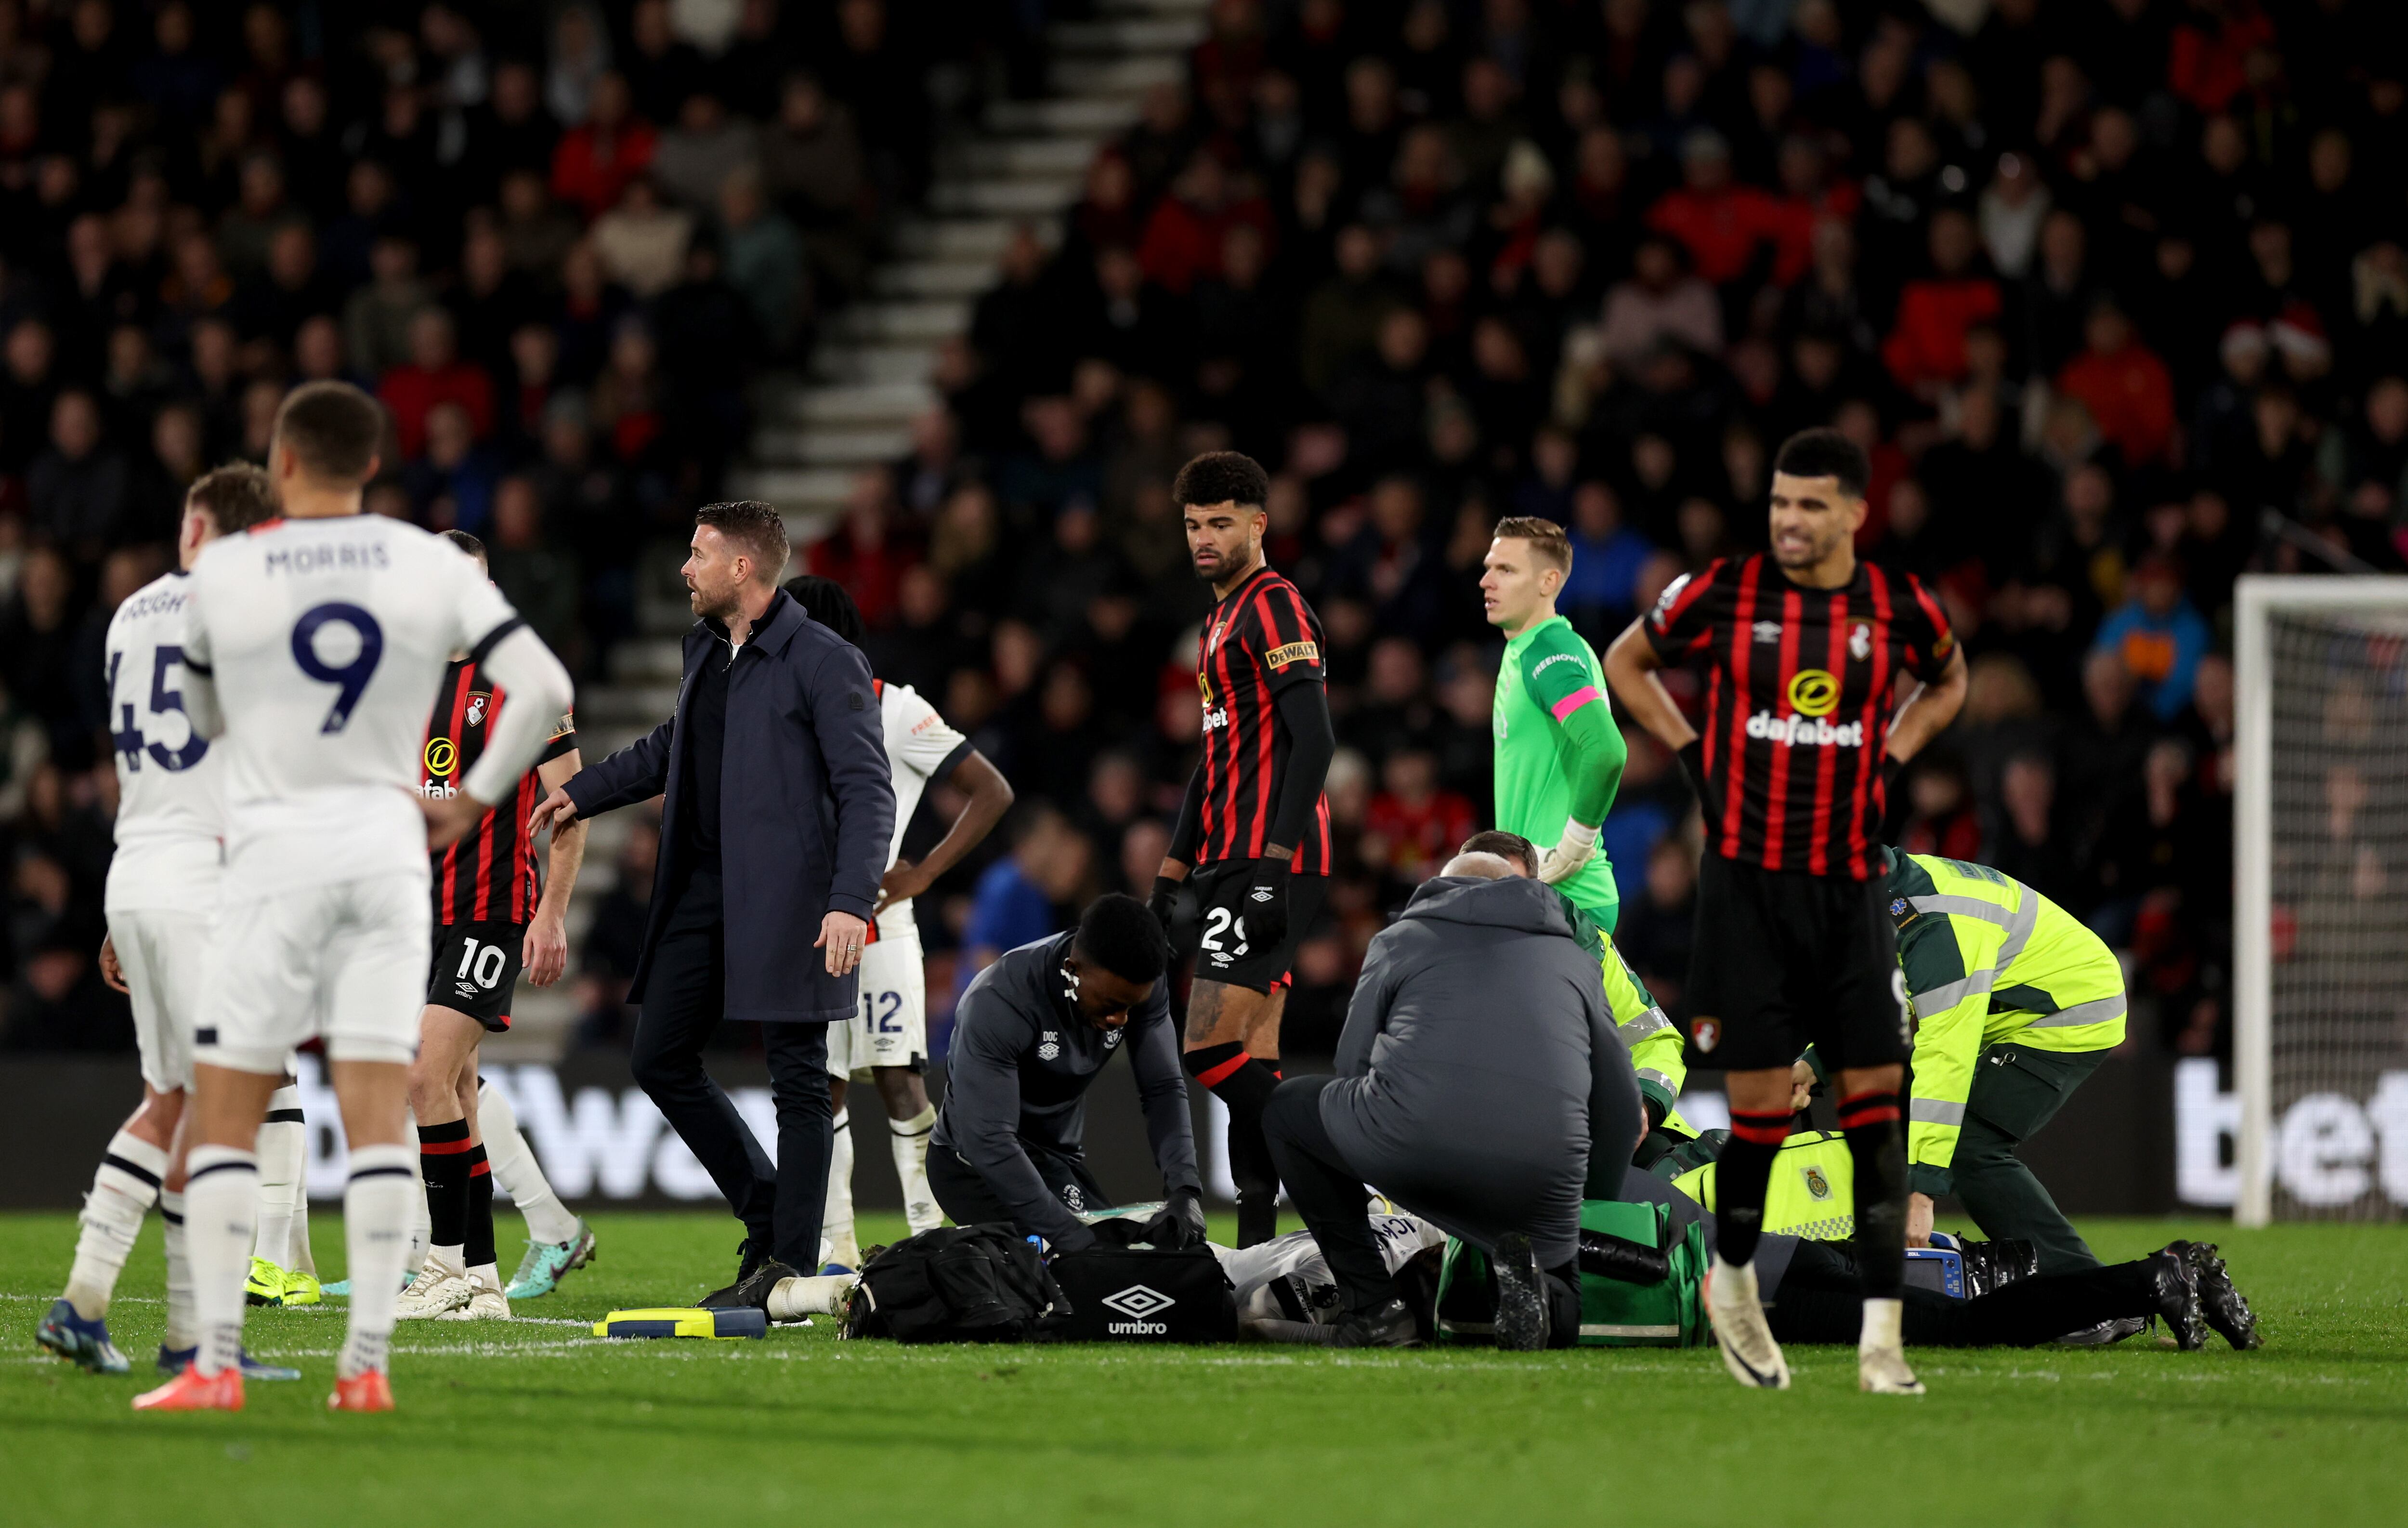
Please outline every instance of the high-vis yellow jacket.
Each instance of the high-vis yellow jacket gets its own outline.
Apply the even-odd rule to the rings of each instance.
[[[1988,867],[1934,857],[1891,853],[1888,910],[1898,923],[1899,959],[1915,1018],[1908,1138],[1912,1187],[1926,1194],[1946,1193],[1978,1057],[1987,1048],[2006,1041],[2045,1052],[2086,1052],[2114,1047],[2126,1038],[2127,998],[2120,963],[2103,940],[2036,891]]]
[[[1674,1109],[1685,1077],[1683,1036],[1620,954],[1597,920],[1558,887],[1557,895],[1576,938],[1598,959],[1608,1013],[1629,1051],[1642,1097],[1658,1104],[1668,1124],[1687,1136],[1697,1133]]]

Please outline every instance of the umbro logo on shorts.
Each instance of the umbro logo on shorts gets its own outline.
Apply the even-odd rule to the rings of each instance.
[[[1257,888],[1250,894],[1252,900],[1258,902],[1267,902],[1273,899],[1273,894],[1268,888]]]

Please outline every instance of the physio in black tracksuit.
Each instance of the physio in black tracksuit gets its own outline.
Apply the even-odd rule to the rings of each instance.
[[[1167,938],[1141,903],[1117,894],[1099,899],[1083,913],[1079,930],[1012,949],[978,975],[958,1003],[944,1099],[932,1137],[928,1178],[940,1207],[959,1226],[1009,1221],[1022,1233],[1041,1236],[1057,1250],[1081,1250],[1096,1240],[1078,1214],[1110,1207],[1110,1200],[1087,1168],[1082,1149],[1084,1094],[1116,1050],[1127,1049],[1168,1208],[1146,1228],[1154,1245],[1197,1245],[1205,1239],[1198,1174],[1180,1050],[1163,975],[1168,958]]]

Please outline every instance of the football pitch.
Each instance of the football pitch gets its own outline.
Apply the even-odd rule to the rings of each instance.
[[[2092,1221],[2084,1227],[2102,1258],[2130,1258],[2178,1235],[2219,1241],[2268,1337],[2263,1351],[2180,1353],[2137,1339],[2114,1349],[1914,1351],[1929,1397],[1877,1400],[1856,1392],[1853,1351],[1793,1348],[1794,1391],[1742,1391],[1709,1348],[1504,1355],[1474,1349],[1354,1355],[1265,1348],[1034,1347],[917,1348],[838,1342],[825,1320],[753,1342],[616,1341],[591,1336],[589,1323],[612,1307],[686,1303],[727,1276],[738,1230],[721,1216],[600,1215],[600,1260],[507,1323],[404,1323],[395,1340],[394,1416],[326,1414],[342,1307],[251,1313],[252,1351],[304,1369],[300,1384],[252,1385],[240,1416],[136,1416],[127,1402],[149,1383],[161,1317],[158,1225],[148,1227],[109,1319],[136,1374],[99,1379],[36,1354],[30,1333],[67,1268],[76,1223],[66,1214],[0,1215],[0,1311],[13,1346],[0,1375],[0,1517],[8,1524],[646,1524],[862,1521],[940,1523],[1641,1523],[1649,1525],[1962,1523],[2396,1524],[2408,1520],[2398,1474],[2408,1454],[2408,1229],[2309,1225],[2243,1233],[2217,1222]],[[339,1276],[339,1219],[313,1220],[323,1276]],[[866,1217],[864,1242],[897,1234],[900,1224]]]

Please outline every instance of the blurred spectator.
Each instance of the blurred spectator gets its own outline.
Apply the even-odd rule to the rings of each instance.
[[[2099,651],[2115,655],[2137,684],[2140,700],[2162,722],[2170,722],[2191,704],[2195,673],[2210,644],[2211,633],[2205,618],[2185,598],[2181,569],[2168,556],[2144,559],[2128,580],[2131,597],[2100,622],[2096,641]]]

